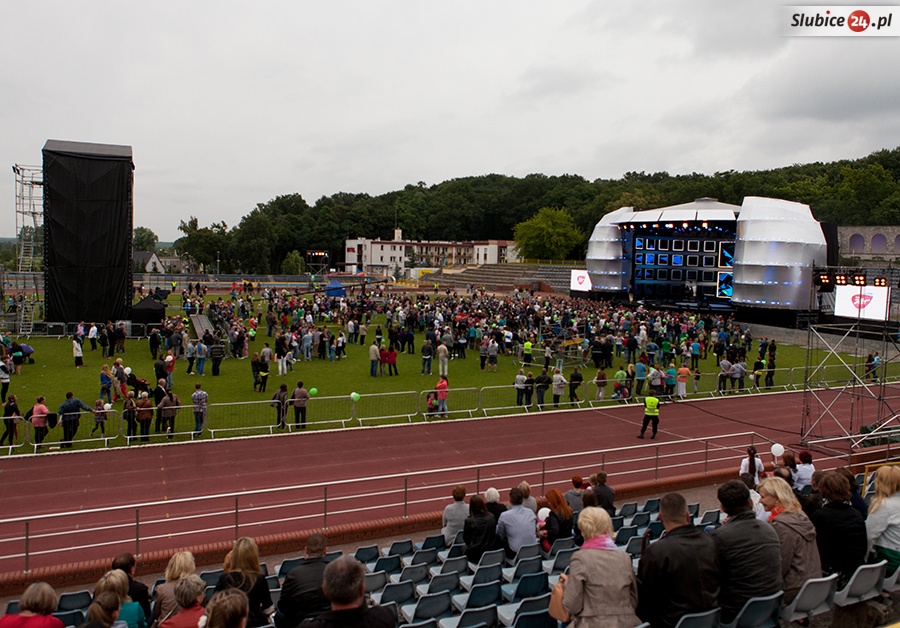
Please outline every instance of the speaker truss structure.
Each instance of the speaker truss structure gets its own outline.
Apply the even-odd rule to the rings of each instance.
[[[801,434],[801,442],[805,444],[813,440],[832,437],[835,431],[855,449],[864,441],[883,432],[889,432],[900,427],[900,389],[890,383],[889,372],[896,372],[896,366],[900,360],[900,344],[885,324],[865,324],[858,322],[843,324],[810,325],[808,333],[807,353]],[[864,355],[877,353],[881,356],[880,364],[873,366]]]
[[[15,175],[15,199],[17,240],[17,272],[35,272],[39,270],[39,262],[43,256],[42,250],[43,206],[43,182],[42,167],[16,164],[12,167]]]

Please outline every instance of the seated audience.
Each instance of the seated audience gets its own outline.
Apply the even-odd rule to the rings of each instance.
[[[464,500],[466,493],[466,488],[462,485],[455,485],[452,491],[453,502],[445,507],[442,518],[442,532],[447,547],[451,546],[454,542],[459,532],[463,530],[464,523],[469,513],[469,509]]]
[[[839,574],[838,589],[847,583],[857,567],[864,563],[867,552],[868,543],[865,523],[859,511],[850,504],[851,492],[850,483],[844,475],[836,471],[825,474],[818,486],[825,504],[812,515],[811,520],[816,529],[817,540],[823,571],[827,575],[834,573]]]
[[[850,503],[860,514],[865,521],[868,515],[868,506],[864,498],[862,497],[859,485],[857,483],[855,474],[848,467],[841,467],[835,470],[835,471],[843,475],[849,482],[851,489]]]
[[[900,467],[887,465],[877,469],[875,473],[875,495],[869,507],[869,515],[866,521],[868,540],[877,560],[887,559],[887,575],[893,574],[900,565]]]
[[[542,528],[538,533],[538,537],[542,540],[543,550],[549,551],[557,539],[573,537],[573,512],[559,490],[551,489],[546,496],[550,511]]]
[[[589,507],[598,507],[597,497],[593,490],[586,490],[582,492],[582,510]],[[575,539],[575,544],[580,547],[585,540],[578,524],[578,519],[580,512],[573,515],[573,531]]]
[[[717,545],[720,574],[720,584],[719,605],[722,611],[722,623],[728,623],[733,621],[747,600],[753,597],[770,595],[782,589],[783,580],[779,569],[773,568],[781,563],[781,553],[778,535],[769,524],[755,519],[748,487],[739,480],[732,480],[719,487],[717,495],[721,508],[728,516],[724,524],[714,530],[713,535]]]
[[[522,491],[523,497],[523,506],[531,510],[536,514],[538,509],[536,498],[531,495],[531,488],[529,483],[523,480],[517,487]]]
[[[63,628],[63,622],[51,614],[56,611],[58,603],[58,597],[52,586],[45,582],[35,582],[28,586],[19,600],[19,614],[6,614],[0,618],[0,628]]]
[[[503,504],[499,502],[500,496],[499,492],[495,487],[490,487],[485,491],[484,496],[487,510],[494,516],[495,520],[499,520],[500,515],[507,510],[507,507]]]
[[[146,628],[147,622],[142,607],[136,602],[132,601],[128,594],[128,578],[124,571],[117,569],[109,571],[97,581],[94,592],[95,598],[99,593],[110,592],[115,593],[119,599],[119,605],[118,620],[125,622],[129,628]]]
[[[250,610],[250,604],[247,594],[236,587],[215,592],[207,604],[205,617],[206,621],[202,628],[247,628]]]
[[[683,614],[702,612],[716,607],[719,590],[719,578],[718,555],[713,537],[694,525],[684,497],[677,493],[669,493],[661,498],[659,518],[665,529],[665,535],[656,542],[647,545],[641,554],[638,572],[638,616],[655,628],[673,628]]]
[[[583,484],[583,478],[579,475],[574,475],[572,478],[572,488],[567,491],[564,496],[566,501],[573,512],[574,513],[578,513],[583,507],[581,496],[583,492],[582,488]]]
[[[206,582],[198,576],[192,574],[175,582],[175,599],[180,609],[177,613],[160,623],[160,628],[196,628],[200,619],[204,616],[206,611],[203,605],[205,597]]]
[[[234,588],[238,589],[246,593],[249,600],[249,615],[247,625],[251,628],[268,625],[268,615],[274,607],[266,580],[263,576],[259,561],[259,552],[255,541],[248,537],[243,537],[235,541],[234,548],[226,558],[223,574],[216,585],[215,591],[219,592]]]
[[[327,539],[323,534],[316,533],[309,536],[306,545],[305,556],[300,563],[289,571],[282,585],[281,593],[274,618],[276,628],[295,628],[304,620],[314,618],[329,608],[329,604],[322,591],[323,573],[329,561],[325,558]]]
[[[800,463],[797,467],[797,472],[794,481],[793,487],[796,491],[800,492],[807,486],[811,485],[812,476],[816,469],[812,462],[812,455],[810,451],[806,450],[799,452],[798,457]]]
[[[87,620],[86,624],[91,625],[93,628],[97,626],[104,628],[127,628],[127,624],[123,621],[119,620],[120,604],[120,598],[115,592],[109,591],[99,593],[95,593],[92,601],[88,608],[86,615]]]
[[[782,478],[765,478],[759,485],[760,500],[769,516],[769,521],[779,537],[781,553],[781,574],[784,581],[784,603],[788,604],[794,599],[800,588],[807,579],[821,577],[821,564],[816,543],[816,531],[806,514],[802,510],[800,503],[790,486]]]
[[[637,626],[640,622],[635,613],[638,599],[637,584],[630,555],[618,550],[611,536],[613,526],[606,510],[591,507],[583,509],[578,518],[585,538],[584,545],[572,556],[568,575],[562,574],[551,595],[550,612],[553,617],[561,621],[572,621],[574,626]]]
[[[517,487],[510,490],[509,494],[510,502],[510,508],[501,514],[497,523],[496,534],[503,543],[508,557],[513,558],[522,546],[537,543],[536,530],[537,521],[535,513],[523,505],[524,498],[521,489]]]
[[[811,482],[812,492],[805,495],[800,495],[800,500],[804,513],[811,518],[813,513],[823,505],[824,501],[818,488],[819,483],[826,473],[823,471],[815,471],[811,478]]]
[[[155,602],[153,606],[153,627],[157,626],[160,622],[176,614],[180,609],[175,597],[174,590],[178,581],[192,574],[196,568],[194,557],[190,551],[181,551],[175,553],[169,560],[164,574],[165,582],[157,586],[154,591],[155,595]]]
[[[487,511],[484,499],[478,495],[474,495],[470,498],[469,507],[469,517],[465,520],[463,532],[463,540],[465,544],[465,553],[469,561],[477,564],[485,552],[495,549],[498,544],[496,534],[496,522],[493,515]]]
[[[590,476],[590,481],[593,491],[597,497],[599,507],[605,509],[611,517],[615,515],[615,508],[614,504],[615,496],[615,491],[607,483],[608,476],[606,472],[601,471]]]
[[[365,567],[352,556],[341,556],[327,565],[323,577],[323,591],[332,608],[306,623],[305,628],[394,628],[398,622],[396,612],[390,608],[366,605],[364,601],[365,585]]]
[[[146,618],[151,617],[151,609],[149,589],[146,585],[134,579],[136,565],[136,561],[134,555],[130,553],[123,553],[115,557],[112,564],[111,569],[120,569],[127,575],[129,583],[129,589],[128,594],[131,599],[139,604],[144,612]]]

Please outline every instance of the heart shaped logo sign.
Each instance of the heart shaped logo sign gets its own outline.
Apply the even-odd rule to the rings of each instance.
[[[583,275],[581,275],[577,277],[577,282],[579,285],[583,285],[585,278]]]
[[[859,311],[863,309],[872,301],[873,297],[871,294],[860,294],[858,295],[854,295],[850,298],[853,304]]]

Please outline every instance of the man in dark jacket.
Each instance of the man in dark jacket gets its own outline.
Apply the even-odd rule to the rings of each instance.
[[[338,628],[345,627],[366,628],[394,628],[397,623],[397,616],[395,611],[388,607],[378,606],[367,606],[364,602],[364,585],[365,567],[352,556],[346,554],[328,564],[323,575],[323,590],[331,605],[331,608],[306,624],[306,628]]]
[[[78,430],[80,421],[80,412],[91,412],[92,409],[86,405],[71,392],[66,392],[66,400],[59,406],[58,413],[63,429],[63,440],[61,444],[61,448],[71,448],[75,436]]]
[[[729,623],[733,621],[747,600],[752,597],[767,596],[782,590],[783,583],[780,571],[781,552],[778,535],[769,524],[756,519],[748,487],[741,480],[732,480],[719,487],[717,494],[722,510],[729,516],[726,522],[712,533],[716,542],[720,572],[720,584],[719,605],[722,610],[721,623]]]
[[[324,535],[317,533],[311,535],[307,541],[305,557],[287,575],[282,586],[281,594],[274,619],[277,628],[294,628],[307,619],[314,618],[331,607],[322,590],[323,574],[328,562],[324,557],[326,550],[327,539]]]
[[[615,508],[614,504],[615,498],[615,490],[607,484],[608,473],[602,471],[597,473],[595,478],[591,476],[592,483],[596,479],[596,485],[592,488],[597,498],[598,506],[604,509],[609,513],[611,517],[615,515]]]
[[[136,560],[133,554],[129,553],[124,553],[115,557],[112,563],[111,569],[119,569],[125,572],[128,577],[129,585],[129,596],[133,602],[137,602],[145,612],[145,617],[151,617],[151,602],[148,586],[134,579],[136,564]]]
[[[859,512],[850,504],[851,488],[849,480],[838,472],[831,472],[824,475],[818,485],[819,492],[824,499],[824,505],[813,513],[811,520],[816,529],[816,538],[821,560],[822,569],[825,574],[839,573],[838,588],[842,588],[849,580],[856,569],[865,562],[868,540],[865,522]]]
[[[167,395],[166,386],[166,379],[164,377],[159,379],[157,387],[153,390],[154,406],[158,406],[162,399]],[[160,434],[163,425],[162,410],[158,408],[156,412],[155,429],[155,433]]]
[[[666,533],[658,542],[646,546],[641,555],[638,573],[639,599],[637,615],[654,628],[670,628],[676,625],[681,615],[706,611],[717,606],[719,587],[718,555],[713,537],[693,525],[684,497],[677,493],[669,493],[660,500],[659,520],[663,523]]]

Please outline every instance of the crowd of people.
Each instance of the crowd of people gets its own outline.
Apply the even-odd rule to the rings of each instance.
[[[682,615],[720,608],[722,623],[733,621],[748,599],[783,592],[783,604],[791,603],[806,580],[836,573],[838,589],[846,585],[857,568],[868,561],[886,560],[888,576],[900,566],[900,467],[886,465],[875,470],[874,496],[868,506],[860,495],[852,473],[845,468],[824,472],[815,469],[810,452],[784,453],[770,474],[752,447],[740,466],[740,478],[723,483],[716,492],[724,522],[705,526],[696,524],[683,495],[670,492],[659,499],[658,519],[664,531],[658,540],[646,533],[637,568],[614,540],[615,493],[603,471],[584,479],[576,474],[565,493],[555,487],[547,491],[543,508],[525,481],[508,490],[508,504],[501,503],[499,491],[493,487],[469,497],[463,484],[452,487],[452,502],[443,510],[441,534],[448,547],[461,535],[467,560],[476,564],[486,552],[501,549],[511,559],[524,547],[539,544],[547,552],[557,540],[573,537],[578,548],[550,594],[549,614],[560,621],[593,626],[635,626],[644,620],[654,628],[674,626]],[[205,582],[197,576],[193,554],[185,550],[174,553],[167,566],[164,581],[155,588],[153,604],[147,587],[134,579],[136,562],[131,554],[120,555],[96,585],[84,628],[186,628],[218,626],[258,627],[273,623],[279,628],[362,625],[395,626],[396,611],[372,605],[365,594],[363,565],[351,555],[328,561],[326,536],[316,532],[307,539],[305,555],[286,573],[276,605],[273,601],[253,538],[239,538],[223,560],[223,571],[207,604]],[[20,615],[0,619],[0,628],[62,628],[52,615],[58,597],[47,583],[34,583],[20,599]]]

